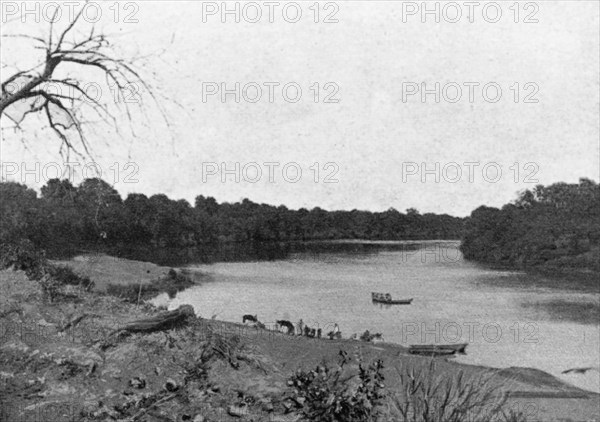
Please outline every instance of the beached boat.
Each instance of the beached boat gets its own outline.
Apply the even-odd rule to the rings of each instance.
[[[462,343],[460,344],[431,345],[410,345],[409,349],[409,353],[413,354],[434,355],[448,355],[458,353],[464,354],[469,343]]]
[[[413,300],[412,298],[408,299],[397,300],[393,300],[390,294],[388,292],[387,294],[379,293],[372,292],[372,301],[378,303],[393,305],[406,305],[411,304]]]
[[[409,351],[410,354],[422,355],[427,356],[442,356],[455,355],[456,351],[455,350],[447,349],[432,349],[424,348],[426,349],[414,348],[410,348]]]

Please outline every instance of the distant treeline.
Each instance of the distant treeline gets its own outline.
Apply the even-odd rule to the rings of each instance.
[[[467,220],[461,248],[465,258],[485,262],[515,266],[536,266],[546,268],[573,268],[600,271],[600,186],[594,181],[581,178],[578,184],[557,183],[547,186],[538,185],[532,190],[527,190],[520,194],[515,202],[504,206],[500,209],[482,206],[476,209]]]
[[[350,211],[326,211],[320,208],[291,210],[286,207],[255,203],[247,199],[239,203],[219,203],[212,197],[197,196],[193,206],[185,200],[172,200],[162,193],[148,197],[142,194],[130,194],[123,200],[115,189],[101,179],[85,179],[78,187],[66,180],[52,179],[41,190],[41,195],[21,184],[10,182],[0,183],[0,243],[29,238],[37,247],[50,251],[57,250],[90,249],[139,246],[165,248],[190,248],[222,242],[254,242],[341,239],[397,240],[410,239],[460,239],[464,219],[447,215],[422,214],[411,208],[404,214],[392,208],[384,212]]]

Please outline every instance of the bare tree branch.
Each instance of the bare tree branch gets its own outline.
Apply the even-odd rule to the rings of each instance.
[[[106,83],[116,96],[115,106],[121,111],[128,120],[131,133],[136,136],[133,126],[133,117],[129,106],[132,92],[149,96],[168,128],[172,128],[163,104],[151,85],[134,66],[135,59],[126,59],[115,56],[105,34],[96,34],[93,26],[88,35],[76,40],[70,41],[65,38],[74,30],[83,12],[83,7],[58,36],[54,37],[56,11],[50,23],[48,39],[23,34],[1,35],[8,38],[21,38],[34,41],[45,53],[43,62],[27,70],[19,70],[1,82],[0,103],[0,116],[7,116],[15,125],[15,130],[22,130],[21,123],[28,116],[39,113],[46,121],[61,142],[60,150],[80,154],[76,145],[83,147],[84,153],[90,156],[90,147],[85,129],[88,124],[80,115],[90,108],[100,119],[120,133],[117,117],[110,110],[109,104],[91,96],[85,91],[82,77],[58,77],[55,72],[59,66],[66,66],[95,69],[105,76]],[[30,101],[26,104],[29,108],[18,118],[9,115],[8,109],[22,101]],[[137,102],[142,114],[150,125],[150,120],[142,103]],[[68,120],[67,125],[59,120],[59,114]],[[58,88],[58,93],[51,90],[53,86]],[[121,106],[121,98],[124,110]]]

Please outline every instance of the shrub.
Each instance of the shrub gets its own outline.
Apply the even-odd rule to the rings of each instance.
[[[435,362],[432,358],[431,363],[427,369],[417,371],[405,367],[403,372],[399,371],[401,386],[398,392],[391,397],[393,407],[389,409],[390,416],[388,420],[408,422],[461,422],[465,421],[474,422],[522,422],[526,420],[523,415],[507,408],[507,396],[501,391],[501,387],[496,383],[492,383],[492,376],[483,376],[467,378],[462,371],[456,376],[449,376],[445,374],[435,374]]]
[[[58,284],[64,284],[77,286],[81,286],[87,289],[91,289],[95,283],[88,278],[90,277],[80,276],[73,271],[70,267],[66,266],[52,265],[48,265],[46,272],[52,277],[60,283]]]
[[[81,277],[74,272],[71,268],[64,266],[56,266],[48,262],[43,251],[36,249],[33,243],[28,240],[22,240],[16,243],[7,243],[0,245],[0,269],[23,270],[28,278],[39,282],[43,292],[48,299],[52,301],[59,296],[59,291],[61,286],[66,284],[80,286],[90,289],[93,287],[93,282],[87,277]]]
[[[325,365],[318,366],[315,370],[306,372],[300,369],[291,378],[289,384],[295,388],[293,400],[297,403],[302,403],[301,410],[305,417],[310,420],[326,422],[368,422],[377,420],[385,397],[382,371],[383,365],[382,360],[377,360],[368,365],[359,362],[359,369],[358,374],[352,374],[343,376],[345,368],[350,361],[346,352],[340,350],[340,359],[337,368],[332,369]]]
[[[44,270],[47,265],[47,261],[43,252],[37,250],[31,241],[27,240],[22,240],[16,243],[5,243],[0,246],[0,269],[5,269],[12,268],[15,270],[21,270],[25,272],[28,278],[35,280],[40,280],[44,275]]]
[[[42,289],[44,296],[48,301],[53,302],[56,298],[60,296],[60,290],[61,284],[54,278],[47,274],[38,281]]]

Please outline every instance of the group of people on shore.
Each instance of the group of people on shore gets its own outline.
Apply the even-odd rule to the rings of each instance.
[[[311,338],[322,338],[323,332],[322,328],[316,328],[310,327],[304,323],[301,318],[296,325],[288,320],[277,320],[276,322],[275,329],[279,331],[284,332],[289,335],[305,336]],[[266,328],[266,326],[258,320],[257,315],[251,315],[247,314],[243,316],[243,322],[244,324],[248,323],[259,328]],[[341,339],[341,332],[337,323],[334,323],[333,329],[326,334],[329,339]]]
[[[312,328],[307,325],[306,326],[301,318],[296,325],[296,329],[292,332],[288,331],[288,334],[292,334],[294,333],[299,336],[303,335],[307,337],[314,338],[322,338],[322,328]],[[333,329],[327,333],[328,339],[341,338],[341,332],[337,323],[334,323]]]
[[[273,328],[269,327],[259,321],[256,315],[245,314],[242,319],[244,324],[248,324],[254,327],[282,332],[289,335],[302,336],[319,339],[323,337],[323,328],[308,327],[301,318],[295,325],[288,320],[277,320]],[[368,329],[359,337],[356,333],[349,337],[352,340],[360,340],[366,342],[379,342],[384,341],[382,333],[371,333]],[[342,339],[342,334],[337,323],[334,323],[332,330],[325,335],[330,339]]]

